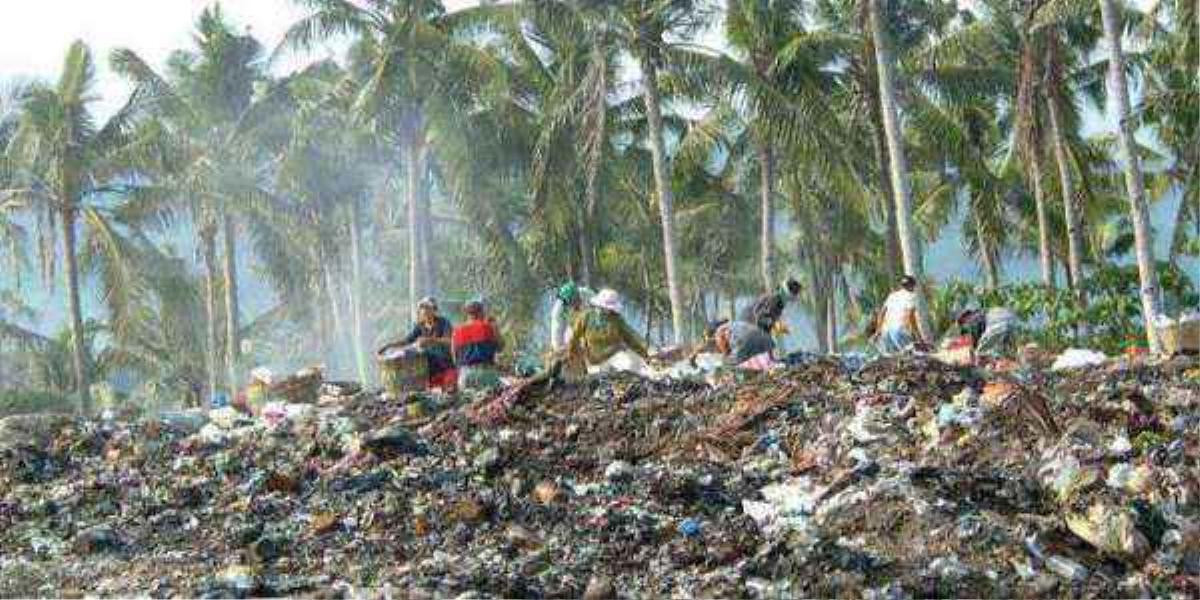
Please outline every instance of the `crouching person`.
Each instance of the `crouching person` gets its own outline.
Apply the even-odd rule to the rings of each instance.
[[[593,297],[588,308],[576,317],[572,327],[568,343],[567,362],[568,380],[573,379],[579,375],[583,366],[589,374],[615,370],[628,370],[644,374],[649,369],[644,360],[649,355],[646,346],[622,317],[622,302],[618,292],[604,288]],[[630,353],[636,354],[637,358],[631,361]]]
[[[500,386],[500,377],[495,363],[497,354],[503,349],[503,343],[493,319],[486,314],[486,308],[482,301],[474,300],[465,305],[464,310],[468,320],[454,329],[452,337],[452,350],[455,362],[458,367],[458,387],[462,390],[490,390]]]
[[[771,360],[774,349],[774,341],[768,333],[755,324],[743,321],[733,321],[721,320],[709,323],[705,330],[703,344],[694,351],[690,359],[691,364],[695,365],[697,355],[706,352],[714,352],[722,356],[726,364],[741,365],[754,358],[765,354]]]

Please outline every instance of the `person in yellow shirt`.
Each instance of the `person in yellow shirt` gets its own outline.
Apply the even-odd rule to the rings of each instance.
[[[592,372],[616,366],[610,362],[624,351],[631,351],[643,359],[648,358],[648,351],[645,344],[622,317],[622,302],[619,294],[610,288],[599,291],[591,300],[589,307],[576,317],[573,323],[567,349],[567,361],[569,366],[574,366],[577,374],[581,366]]]

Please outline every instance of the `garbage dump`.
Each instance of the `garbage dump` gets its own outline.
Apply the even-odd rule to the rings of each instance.
[[[557,597],[861,597],[1132,596],[1196,597],[1200,590],[1200,363],[1194,358],[1088,360],[1050,370],[997,362],[994,368],[955,367],[921,355],[869,360],[809,356],[765,373],[729,372],[714,377],[652,380],[614,372],[574,386],[516,386],[485,396],[387,399],[353,385],[324,386],[316,403],[268,405],[253,418],[232,408],[166,414],[130,421],[31,415],[0,420],[0,588],[5,596],[131,596],[241,597],[310,594],[353,595],[393,590],[414,596]]]

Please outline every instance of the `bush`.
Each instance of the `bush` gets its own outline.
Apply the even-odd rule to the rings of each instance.
[[[1048,290],[1036,283],[1011,284],[991,291],[962,281],[952,281],[938,288],[932,296],[930,305],[935,324],[939,331],[944,331],[952,325],[956,312],[965,308],[1006,306],[1014,311],[1026,324],[1020,343],[1034,342],[1047,349],[1060,350],[1069,346],[1087,347],[1113,354],[1122,352],[1132,346],[1145,346],[1139,291],[1140,284],[1136,266],[1108,266],[1092,272],[1083,285],[1087,306],[1084,310],[1077,307],[1068,289]],[[1199,298],[1190,279],[1176,267],[1160,261],[1157,272],[1162,293],[1164,311],[1172,315],[1197,304]]]
[[[66,413],[74,411],[78,405],[76,400],[70,395],[53,392],[26,390],[6,390],[0,392],[0,416],[6,416],[16,414],[54,412]]]

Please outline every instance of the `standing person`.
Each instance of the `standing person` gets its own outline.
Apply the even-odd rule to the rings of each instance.
[[[410,333],[400,341],[398,345],[413,345],[424,353],[428,361],[429,388],[442,388],[447,391],[454,391],[457,381],[457,376],[450,350],[453,328],[449,320],[439,315],[437,300],[427,296],[418,303],[418,319]]]
[[[610,361],[623,351],[630,350],[643,359],[648,357],[647,347],[622,317],[622,303],[619,293],[610,289],[603,289],[592,298],[589,308],[577,315],[570,332],[567,351],[567,360],[577,368],[586,365],[588,372],[597,372],[615,367]]]
[[[461,390],[489,390],[500,386],[500,378],[495,364],[496,356],[503,348],[503,343],[493,319],[486,315],[486,308],[482,301],[472,300],[465,305],[464,310],[468,318],[467,322],[455,327],[452,337],[452,353],[458,372],[458,385]]]
[[[551,350],[556,354],[567,348],[570,330],[576,316],[582,312],[594,296],[594,292],[589,288],[577,286],[574,282],[566,282],[556,290],[550,317]]]
[[[782,325],[781,320],[787,303],[797,298],[802,288],[799,282],[794,279],[788,279],[779,290],[759,296],[753,304],[742,311],[739,316],[740,321],[757,325],[763,332],[770,334],[776,329],[777,325]]]
[[[916,279],[908,274],[899,279],[899,288],[890,293],[877,317],[874,328],[877,346],[882,354],[887,355],[898,353],[921,341],[920,334],[917,325],[916,298],[915,292],[917,283]]]

